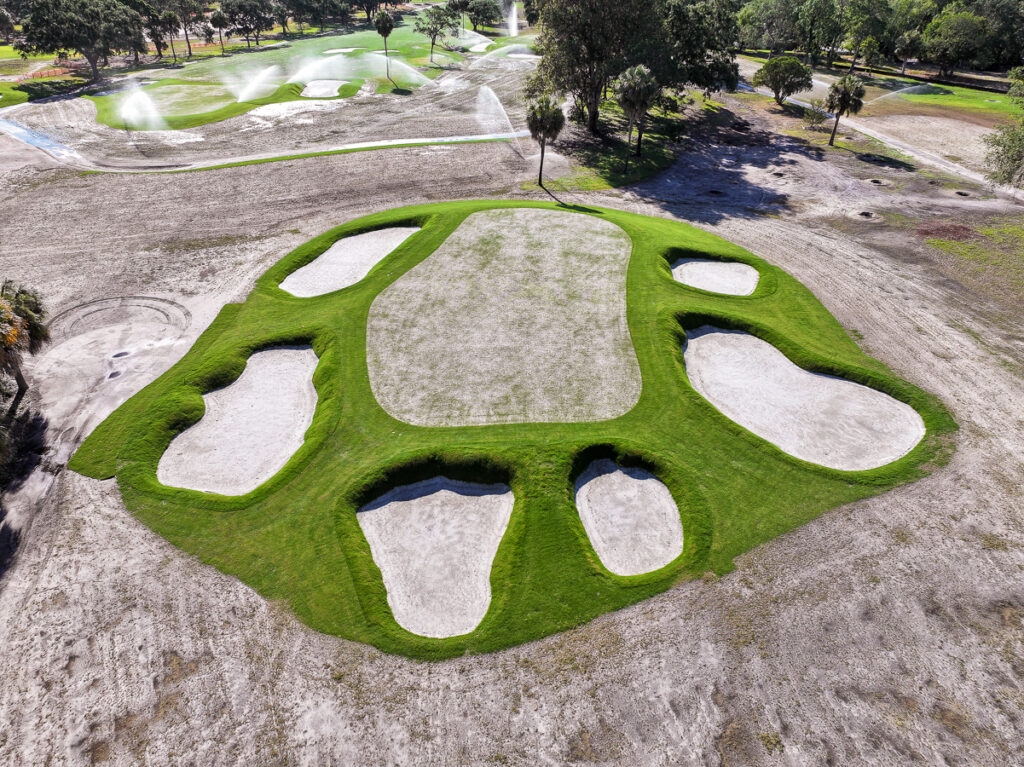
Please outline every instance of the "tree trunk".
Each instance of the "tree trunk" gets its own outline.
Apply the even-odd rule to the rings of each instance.
[[[832,132],[829,141],[829,146],[834,146],[834,141],[836,134],[839,122],[840,116],[838,112],[837,112]]]
[[[905,73],[907,61],[906,59],[902,59],[901,75],[904,75]]]
[[[538,177],[538,183],[543,189],[543,167],[545,151],[545,143],[546,143],[543,139],[540,143],[541,154],[540,157],[540,163]]]
[[[219,38],[221,49],[222,47],[222,56],[226,55],[225,54],[225,51],[223,41],[222,29],[221,31],[219,28],[218,33]]]
[[[599,86],[587,95],[587,116],[588,120],[587,124],[590,134],[598,135],[598,123],[601,91],[601,87]]]
[[[390,81],[390,70],[389,68],[390,62],[388,54],[387,42],[387,38],[385,36],[384,41],[385,50],[386,66],[386,75]]]
[[[22,397],[29,387],[25,378],[19,365],[15,365],[13,371],[18,389],[15,399],[18,400]]]
[[[173,35],[169,35],[169,41],[174,63],[178,62],[177,61],[176,56],[176,52],[173,43]]]
[[[855,68],[858,57],[858,53],[855,51],[848,73],[853,73]]]
[[[638,158],[642,156],[642,141],[644,133],[644,119],[642,119],[638,122],[637,131],[637,141],[635,153]]]
[[[625,154],[625,161],[623,170],[623,174],[627,174],[628,170],[630,151],[630,147],[632,139],[632,134],[634,125],[632,120],[630,120],[628,128],[627,139],[627,150]]]
[[[431,38],[430,59],[431,63],[432,62],[434,61],[433,57],[434,53],[435,38]]]
[[[188,53],[188,57],[191,58],[192,54],[191,46],[188,31],[188,25],[184,19],[182,24],[186,40]]]

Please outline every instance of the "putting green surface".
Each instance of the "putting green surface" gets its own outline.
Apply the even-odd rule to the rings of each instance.
[[[266,272],[243,304],[228,304],[182,360],[122,406],[91,434],[70,462],[73,470],[100,479],[116,477],[130,512],[173,543],[272,599],[286,601],[299,619],[319,631],[369,643],[389,652],[429,659],[496,650],[562,630],[650,596],[705,571],[727,572],[736,556],[833,508],[923,476],[928,468],[948,459],[954,422],[936,398],[893,376],[884,365],[866,356],[808,290],[785,273],[740,248],[686,224],[605,209],[564,207],[534,202],[470,201],[400,208],[346,223],[299,247]],[[367,319],[374,297],[438,249],[472,213],[513,206],[561,210],[608,221],[622,228],[633,243],[626,280],[628,326],[643,381],[638,403],[613,420],[582,423],[523,423],[461,427],[414,427],[389,416],[373,396],[367,368]],[[707,324],[751,332],[774,345],[800,367],[861,382],[913,406],[924,419],[928,434],[912,451],[892,464],[871,471],[842,472],[797,460],[727,419],[689,385],[680,346],[686,330]],[[400,628],[390,611],[382,579],[356,517],[356,509],[394,487],[441,475],[472,482],[504,482],[514,490],[515,507],[491,568],[491,604],[480,626],[466,635],[442,639],[419,636]],[[319,402],[304,444],[277,475],[246,496],[228,497],[166,487],[157,482],[156,465],[174,436],[203,417],[202,394],[236,380],[253,351],[281,345],[310,343],[320,360],[313,379]],[[665,483],[679,508],[684,534],[683,554],[660,570],[637,576],[617,576],[604,568],[589,541],[574,503],[574,481],[594,459],[604,457],[644,468]],[[391,226],[421,227],[355,285],[320,297],[296,298],[277,287],[288,274],[313,260],[342,237]],[[674,282],[669,264],[686,257],[735,260],[759,270],[757,289],[748,297],[716,295]]]

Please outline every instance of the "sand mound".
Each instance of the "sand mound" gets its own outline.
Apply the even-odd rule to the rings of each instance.
[[[507,485],[465,483],[438,477],[430,480],[396,488],[359,510],[357,517],[383,579],[392,613],[400,626],[414,633],[430,637],[458,636],[474,630],[484,618],[491,600],[490,575],[493,560],[508,524],[515,498]]]
[[[306,98],[332,98],[337,96],[341,86],[347,84],[348,81],[344,80],[323,79],[321,80],[312,80],[307,83],[300,95]]]
[[[672,273],[675,280],[685,285],[707,291],[725,294],[744,296],[752,294],[756,288],[759,278],[759,272],[753,267],[744,263],[698,259],[680,259],[672,264]]]
[[[344,238],[334,243],[328,250],[313,261],[288,275],[280,284],[281,289],[300,297],[311,297],[326,294],[354,284],[362,280],[377,263],[420,229],[415,227],[391,227]]]
[[[592,462],[576,481],[576,503],[582,522],[595,551],[607,569],[619,575],[637,575],[661,568],[677,558],[683,551],[683,530],[677,506],[667,487],[653,475],[643,469],[622,467],[607,458]]]
[[[747,333],[722,330],[706,326],[689,333],[683,356],[691,385],[723,414],[797,458],[840,470],[865,470],[888,464],[909,452],[926,434],[921,416],[911,407],[883,393],[851,381],[806,371],[795,365],[775,347]]]
[[[443,426],[531,422],[594,421],[618,417],[634,406],[640,394],[640,373],[626,318],[626,276],[632,241],[619,226],[592,216],[551,210],[511,209],[479,212],[468,216],[436,251],[381,292],[371,305],[367,328],[367,358],[372,389],[377,400],[394,418],[422,426]]]
[[[280,347],[255,353],[249,359],[241,376],[231,385],[204,395],[206,411],[200,421],[177,436],[170,444],[158,463],[157,478],[165,485],[230,495],[241,495],[254,489],[275,475],[302,444],[315,410],[317,395],[311,381],[318,359],[310,347]]]

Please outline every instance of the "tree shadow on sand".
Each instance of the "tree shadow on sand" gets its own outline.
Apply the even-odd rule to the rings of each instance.
[[[47,420],[36,411],[27,408],[4,422],[0,442],[0,579],[5,574],[17,550],[21,537],[20,532],[6,522],[7,510],[3,504],[3,494],[17,490],[38,467],[47,448],[46,440]]]
[[[676,215],[709,223],[716,223],[727,217],[753,218],[782,212],[790,208],[789,196],[771,185],[771,179],[788,176],[786,168],[805,160],[825,162],[825,151],[804,139],[763,130],[724,107],[705,111],[698,118],[687,123],[687,136],[674,164],[665,171],[630,188],[635,195]],[[753,180],[750,176],[763,176],[764,182]],[[752,169],[765,172],[751,174]]]

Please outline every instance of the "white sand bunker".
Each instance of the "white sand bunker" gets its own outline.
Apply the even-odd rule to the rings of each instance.
[[[331,98],[337,96],[341,86],[345,85],[349,81],[343,80],[322,79],[320,80],[312,80],[307,83],[300,95],[306,98]]]
[[[640,373],[626,318],[626,275],[632,243],[622,228],[597,217],[567,212],[525,208],[472,213],[435,252],[382,291],[371,305],[367,327],[367,359],[372,391],[383,408],[396,419],[423,426],[453,426],[501,423],[594,421],[618,417],[633,407],[641,391]]]
[[[330,55],[341,54],[351,52],[358,50],[365,50],[365,47],[344,47],[342,48],[336,48],[328,49],[322,52],[323,55]]]
[[[752,294],[756,288],[759,278],[758,270],[745,263],[702,259],[679,259],[672,264],[672,273],[675,280],[685,285],[707,291],[731,295],[744,296]]]
[[[343,238],[334,243],[328,250],[309,263],[288,275],[280,284],[281,289],[299,297],[310,297],[323,295],[353,285],[363,279],[376,264],[420,229],[416,227],[392,227]]]
[[[592,462],[576,481],[576,504],[584,527],[596,553],[609,571],[624,576],[637,575],[659,569],[679,557],[683,549],[683,531],[678,508],[668,488],[652,474],[640,468],[624,468],[608,458]]]
[[[358,511],[357,519],[368,542],[375,562],[382,574],[389,605],[398,624],[411,632],[428,637],[451,637],[472,632],[484,618],[491,600],[490,577],[492,563],[509,521],[515,498],[508,485],[466,483],[438,477],[425,481],[396,488]]]
[[[311,379],[319,360],[310,347],[279,347],[255,353],[249,358],[241,376],[230,385],[204,395],[205,414],[198,422],[174,438],[158,463],[157,478],[164,485],[229,495],[240,495],[255,489],[277,473],[303,443],[305,433],[311,424],[317,398]]]
[[[705,326],[689,333],[684,355],[686,370],[693,388],[726,416],[795,457],[827,467],[844,470],[864,470],[886,465],[909,452],[926,434],[921,416],[911,407],[877,390],[841,378],[804,371],[770,344],[750,334]]]

